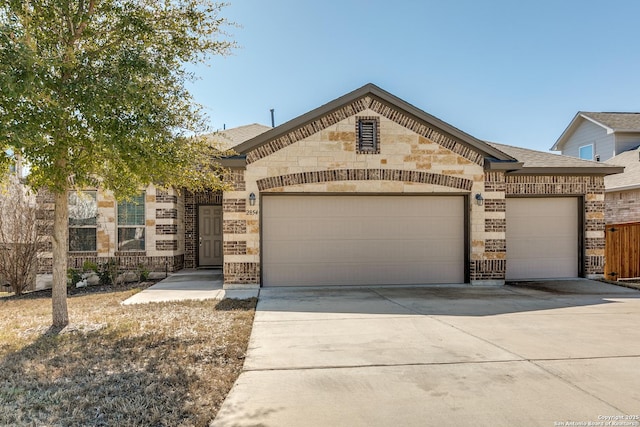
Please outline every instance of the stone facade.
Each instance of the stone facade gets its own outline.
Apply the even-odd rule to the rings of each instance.
[[[69,266],[79,268],[86,259],[96,262],[113,258],[124,268],[136,268],[141,263],[151,270],[198,268],[198,207],[205,205],[222,206],[222,244],[224,283],[226,288],[261,285],[261,196],[271,193],[321,194],[386,194],[454,195],[465,196],[465,280],[473,284],[504,284],[508,258],[506,206],[510,197],[571,196],[579,198],[584,222],[580,272],[590,278],[603,274],[604,258],[605,196],[602,175],[526,175],[524,169],[515,174],[489,168],[485,164],[485,153],[502,154],[479,148],[472,140],[440,124],[432,126],[430,120],[374,96],[367,95],[345,103],[246,150],[246,166],[235,162],[225,177],[229,185],[225,192],[176,192],[148,187],[145,198],[145,219],[146,249],[139,252],[117,252],[116,200],[109,193],[98,191],[97,247],[95,252],[70,253]],[[640,191],[607,194],[607,215],[640,214]],[[360,152],[358,148],[359,118],[375,122],[376,149]],[[53,203],[43,194],[39,201],[43,209],[38,218],[43,235],[50,231]],[[43,242],[39,262],[40,271],[51,271],[51,240]]]
[[[117,202],[112,193],[100,189],[96,190],[97,217],[96,222],[96,250],[87,252],[69,252],[68,268],[81,268],[85,261],[101,264],[114,259],[122,270],[135,269],[142,265],[150,271],[176,271],[184,268],[184,226],[184,202],[177,192],[172,190],[166,191],[150,186],[145,190],[145,251],[117,251]],[[52,196],[46,192],[41,192],[38,196],[39,212],[38,217],[40,234],[44,236],[44,241],[38,256],[38,273],[50,274],[52,270],[52,251],[51,240],[54,204]]]
[[[581,271],[590,278],[603,274],[604,258],[604,189],[602,176],[511,175],[502,171],[485,171],[483,155],[443,133],[384,103],[368,97],[363,97],[259,146],[248,153],[246,170],[234,170],[233,175],[236,183],[233,189],[223,194],[225,255],[224,262],[225,286],[240,284],[260,285],[260,196],[267,193],[330,194],[463,194],[468,196],[469,245],[467,276],[471,284],[504,284],[507,263],[506,218],[507,197],[516,196],[575,196],[580,197],[585,227]],[[359,153],[357,149],[357,124],[360,117],[377,120],[379,128],[379,153]],[[248,206],[251,192],[259,198],[254,206]],[[482,194],[483,204],[475,203],[474,194]]]
[[[605,220],[607,224],[618,224],[636,222],[640,222],[640,189],[636,189],[632,190],[609,192],[605,193],[605,203],[606,207],[605,212]]]
[[[224,194],[223,206],[239,206],[239,200],[248,200],[250,194],[281,192],[303,193],[414,194],[466,194],[485,193],[483,158],[466,146],[376,101],[363,99],[319,119],[248,154],[248,164],[243,176],[237,170],[235,176],[243,182],[243,190],[239,186]],[[245,210],[225,208],[224,219],[225,263],[224,276],[226,285],[260,283],[260,204],[258,200],[255,206],[245,206]],[[470,281],[504,279],[504,269],[489,274],[482,270],[484,260],[505,260],[504,251],[497,252],[496,241],[505,241],[504,226],[486,229],[485,224],[488,220],[504,224],[504,191],[491,193],[490,197],[496,200],[487,213],[481,205],[469,204],[469,214],[473,243],[471,249]],[[357,153],[357,122],[360,117],[375,118],[379,121],[380,152],[376,154]],[[486,239],[492,241],[490,251],[485,250]]]

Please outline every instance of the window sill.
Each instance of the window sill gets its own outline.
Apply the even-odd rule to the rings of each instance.
[[[146,253],[146,251],[116,251],[114,254],[114,256],[147,256]]]
[[[71,256],[85,256],[94,257],[98,256],[98,252],[96,251],[68,251],[68,254]]]

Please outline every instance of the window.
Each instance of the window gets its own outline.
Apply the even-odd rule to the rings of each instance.
[[[593,160],[594,156],[593,149],[594,148],[593,144],[589,144],[591,145],[587,145],[580,147],[579,148],[579,158],[582,159],[589,160]]]
[[[362,117],[358,119],[356,132],[357,136],[357,152],[364,154],[377,154],[380,152],[379,145],[379,121],[377,117]]]
[[[96,251],[97,204],[95,191],[84,191],[82,192],[72,192],[68,194],[69,212],[69,251],[72,252]]]
[[[130,200],[124,201],[118,203],[117,221],[118,231],[118,251],[145,251],[145,194],[143,193],[134,197]]]

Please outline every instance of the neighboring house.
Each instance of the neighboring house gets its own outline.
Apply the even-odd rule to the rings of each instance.
[[[108,195],[96,194],[96,215],[89,221],[73,223],[72,227],[92,229],[76,232],[98,242],[86,252],[83,242],[71,256],[76,266],[86,259],[116,257],[121,265],[144,263],[154,269],[223,266],[224,287],[445,283],[504,284],[505,280],[602,276],[604,264],[604,176],[623,171],[620,167],[481,141],[382,90],[371,83],[273,129],[258,126],[254,135],[233,148],[238,154],[220,161],[231,170],[232,190],[221,193],[163,192],[150,187],[140,200],[144,208],[116,204]]]
[[[606,161],[617,155],[640,145],[640,113],[628,113],[582,112],[577,113],[569,125],[558,139],[551,149],[553,151],[559,151],[564,155],[581,158],[587,160]]]
[[[624,167],[624,173],[607,176],[604,180],[605,188],[606,256],[605,275],[609,279],[634,278],[640,276],[640,249],[638,241],[640,234],[640,153],[640,113],[608,113],[578,112],[551,150],[560,150],[562,154],[607,162],[609,164]]]
[[[605,177],[605,217],[607,224],[617,224],[635,222],[640,222],[640,147],[637,146],[632,149],[617,155],[609,160],[607,163],[618,166],[624,167],[624,173],[609,176]]]

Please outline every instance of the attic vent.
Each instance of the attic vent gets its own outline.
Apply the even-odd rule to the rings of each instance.
[[[379,143],[379,121],[377,117],[363,117],[358,118],[356,131],[357,137],[357,152],[364,154],[377,154],[380,152]]]

